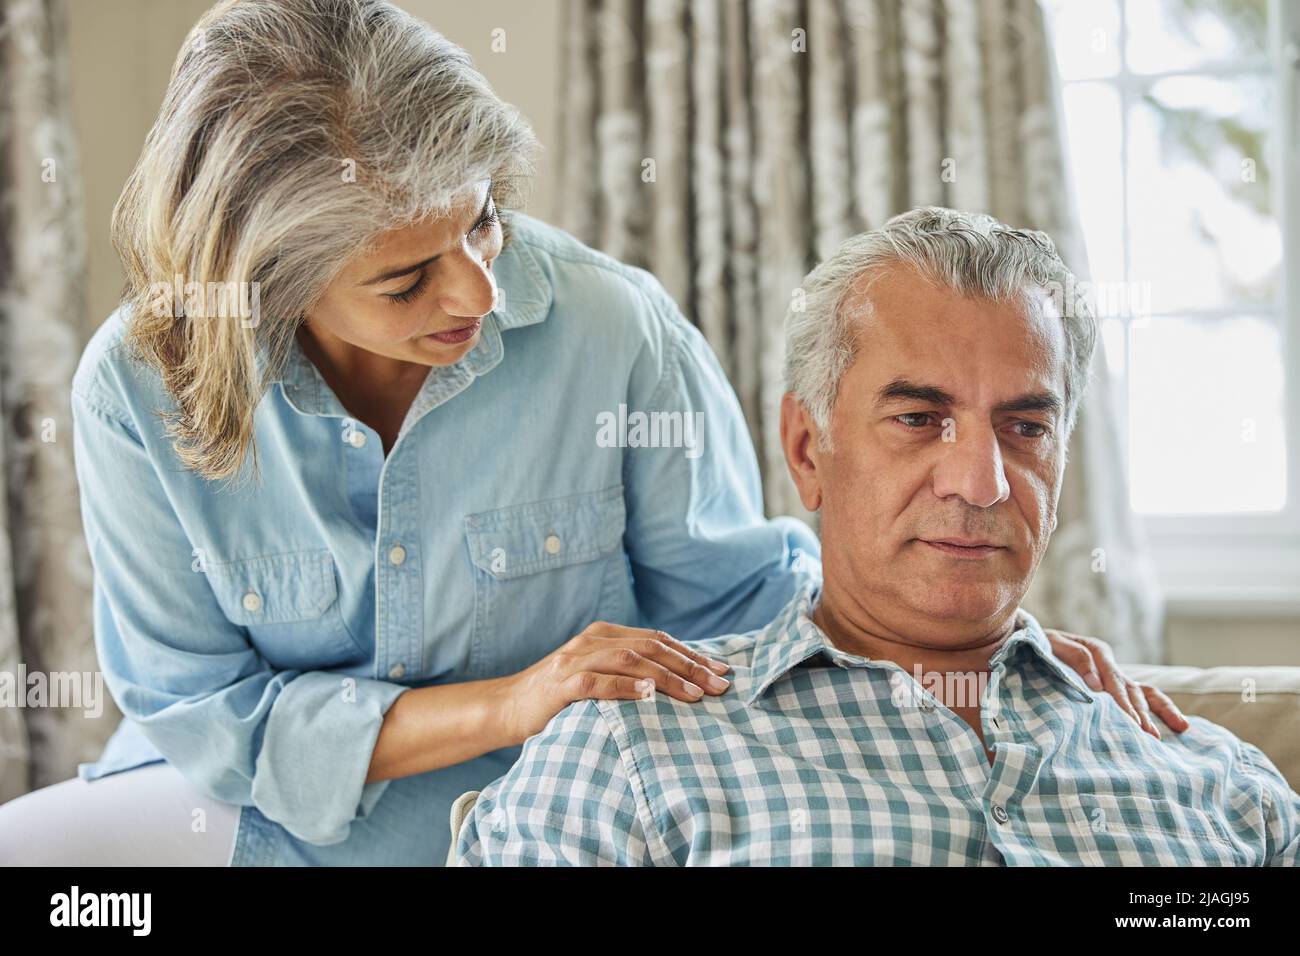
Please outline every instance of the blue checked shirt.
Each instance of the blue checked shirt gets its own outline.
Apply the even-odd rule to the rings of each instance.
[[[1265,754],[1217,725],[1192,716],[1190,730],[1158,740],[1144,733],[1108,695],[1091,693],[1075,672],[1055,658],[1037,621],[1021,610],[1017,629],[992,658],[980,716],[992,763],[973,730],[901,667],[836,649],[811,620],[818,585],[809,583],[765,630],[699,642],[697,648],[732,665],[733,686],[722,695],[687,704],[661,695],[642,701],[586,701],[571,705],[526,744],[515,767],[484,790],[459,834],[460,865],[607,864],[640,865],[1260,865],[1297,865],[1300,848],[1300,801]]]

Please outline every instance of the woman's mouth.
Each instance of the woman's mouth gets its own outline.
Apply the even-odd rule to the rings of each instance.
[[[464,343],[472,338],[481,329],[481,319],[477,319],[470,323],[450,330],[428,334],[424,337],[443,344],[451,345]]]

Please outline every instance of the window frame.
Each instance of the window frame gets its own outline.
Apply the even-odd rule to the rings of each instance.
[[[1126,1],[1117,0],[1119,60],[1115,75],[1062,80],[1062,91],[1068,85],[1105,84],[1118,93],[1121,115],[1122,219],[1126,234],[1130,223],[1129,199],[1132,188],[1128,158],[1130,109],[1141,91],[1165,76],[1234,77],[1244,74],[1271,75],[1274,96],[1273,133],[1268,144],[1274,167],[1273,196],[1282,242],[1278,296],[1275,311],[1283,355],[1287,485],[1285,506],[1277,512],[1228,514],[1133,514],[1146,536],[1168,609],[1179,614],[1300,616],[1300,274],[1300,52],[1300,4],[1269,0],[1269,36],[1266,56],[1260,59],[1223,61],[1204,66],[1148,73],[1131,71],[1127,56],[1128,35]],[[1121,430],[1126,487],[1130,487],[1127,424],[1130,368],[1126,364],[1118,395],[1124,415]],[[1250,309],[1226,307],[1176,313],[1177,317],[1206,320],[1250,313]]]

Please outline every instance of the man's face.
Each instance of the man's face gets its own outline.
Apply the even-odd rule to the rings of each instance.
[[[824,563],[828,586],[835,584],[893,633],[923,635],[936,646],[956,646],[987,633],[1010,617],[1026,590],[1050,538],[1064,463],[1063,417],[1067,352],[1061,319],[1046,297],[1041,308],[964,298],[900,268],[880,275],[869,289],[874,312],[856,322],[858,345],[855,361],[842,378],[831,422],[832,453],[817,449],[814,430],[805,446],[809,465],[793,468],[806,507],[821,508]],[[861,308],[861,279],[845,309]],[[787,398],[786,414],[799,414]]]

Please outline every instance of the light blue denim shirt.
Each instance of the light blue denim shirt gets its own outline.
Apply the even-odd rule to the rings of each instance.
[[[768,623],[818,567],[819,545],[809,528],[794,519],[764,520],[756,461],[739,406],[710,348],[648,272],[615,262],[554,228],[516,213],[513,238],[493,266],[503,297],[484,321],[480,341],[458,364],[431,370],[386,458],[378,434],[349,414],[301,351],[258,406],[255,423],[261,478],[235,488],[203,479],[181,465],[154,410],[174,407],[157,374],[131,357],[120,310],[111,315],[86,348],[73,383],[75,450],[86,536],[95,569],[95,641],[107,685],[126,717],[97,762],[79,766],[84,780],[166,759],[209,796],[242,806],[232,864],[442,864],[448,852],[450,803],[504,774],[519,754],[518,746],[413,778],[364,782],[385,711],[406,688],[495,677],[523,670],[597,619],[656,627],[687,641],[754,629]],[[673,412],[703,425],[701,434],[675,430]]]

